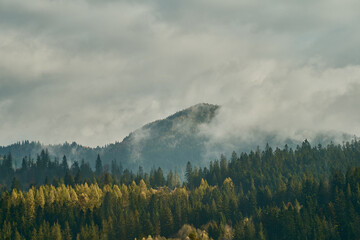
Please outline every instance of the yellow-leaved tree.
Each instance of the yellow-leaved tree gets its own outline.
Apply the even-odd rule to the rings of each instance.
[[[34,192],[32,188],[28,191],[28,192],[26,196],[26,200],[25,204],[26,210],[26,216],[28,223],[30,223],[34,220],[35,214],[35,203]]]

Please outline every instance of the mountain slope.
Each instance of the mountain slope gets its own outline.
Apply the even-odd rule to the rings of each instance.
[[[315,145],[319,143],[325,145],[331,142],[339,143],[346,141],[351,140],[353,136],[335,132],[317,133],[312,136],[309,134],[303,134],[304,138],[287,138],[276,132],[269,132],[259,129],[246,129],[240,134],[226,133],[224,138],[217,138],[214,132],[220,128],[218,121],[213,121],[216,115],[220,114],[220,107],[216,105],[201,103],[178,112],[164,119],[147,124],[131,133],[120,142],[113,143],[103,147],[91,148],[82,146],[75,143],[67,143],[60,145],[43,145],[37,142],[31,142],[27,141],[10,145],[5,147],[0,147],[0,156],[11,152],[15,163],[15,167],[20,167],[22,157],[31,155],[31,157],[36,159],[36,155],[43,149],[48,149],[50,156],[61,159],[64,154],[71,163],[76,160],[80,162],[83,159],[88,162],[94,167],[97,154],[100,154],[102,160],[104,165],[108,164],[110,166],[112,161],[116,159],[125,168],[136,171],[140,165],[148,172],[152,167],[161,167],[165,172],[171,169],[177,168],[178,172],[182,175],[188,160],[194,165],[201,166],[207,165],[209,161],[219,157],[220,153],[225,153],[228,157],[232,151],[243,152],[247,152],[251,150],[255,150],[257,146],[264,147],[268,142],[270,146],[277,147],[283,147],[286,143],[290,147],[295,148],[306,138],[311,138],[311,142]]]
[[[202,124],[207,124],[213,119],[217,112],[220,106],[208,104],[198,104],[174,114],[165,119],[156,121],[148,124],[132,133],[128,136],[120,143],[109,145],[103,152],[104,159],[119,159],[123,165],[132,169],[136,168],[140,165],[148,170],[152,167],[160,166],[167,171],[176,167],[179,169],[184,167],[187,161],[197,163],[201,160],[204,149],[204,143],[206,139],[198,134],[199,128]]]
[[[104,147],[91,148],[82,146],[75,143],[67,143],[60,145],[44,145],[37,142],[32,142],[26,141],[14,144],[4,147],[0,147],[0,154],[3,155],[11,152],[15,161],[15,165],[20,167],[22,157],[30,155],[33,159],[43,149],[47,149],[52,157],[62,158],[65,154],[70,161],[80,161],[83,159],[89,162],[93,167],[97,154],[100,154],[104,164],[110,164],[115,159],[123,165],[123,167],[135,170],[140,166],[149,171],[151,167],[156,167],[161,166],[165,171],[176,168],[179,170],[185,166],[187,161],[197,164],[201,161],[204,148],[205,137],[202,137],[197,134],[201,125],[209,123],[214,118],[220,106],[202,103],[178,112],[164,119],[150,123],[131,133],[120,142],[107,145]]]

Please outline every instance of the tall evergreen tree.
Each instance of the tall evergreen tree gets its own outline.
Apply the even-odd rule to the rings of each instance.
[[[97,176],[100,176],[103,171],[103,168],[102,161],[99,154],[97,156],[95,167],[95,172]]]

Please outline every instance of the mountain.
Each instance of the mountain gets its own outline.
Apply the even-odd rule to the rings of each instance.
[[[177,168],[182,168],[186,165],[187,161],[198,163],[202,156],[206,139],[198,134],[200,125],[210,123],[216,114],[220,106],[208,104],[201,103],[174,114],[165,119],[152,122],[133,132],[121,142],[109,145],[103,150],[103,157],[106,159],[119,159],[123,165],[132,169],[136,168],[140,165],[148,170],[152,167],[156,167],[160,166],[166,170]]]
[[[290,147],[295,148],[306,138],[310,139],[313,145],[321,144],[326,145],[331,142],[340,143],[351,140],[353,136],[335,132],[311,133],[298,134],[302,137],[291,138],[277,132],[267,132],[258,128],[254,129],[246,129],[241,133],[227,133],[224,138],[217,138],[215,132],[221,127],[218,123],[219,119],[213,121],[216,115],[222,116],[218,105],[201,103],[178,112],[164,119],[152,122],[132,132],[120,142],[113,143],[102,147],[91,148],[80,145],[74,142],[57,145],[44,145],[37,142],[25,141],[0,148],[0,156],[11,152],[15,163],[15,167],[20,167],[22,158],[29,155],[34,159],[43,149],[47,149],[51,157],[61,159],[65,154],[70,162],[84,160],[94,167],[97,154],[100,154],[103,164],[110,166],[114,159],[125,168],[137,171],[140,165],[146,171],[160,166],[165,172],[176,168],[180,175],[184,174],[186,164],[189,160],[194,166],[206,166],[209,161],[219,157],[223,153],[229,157],[232,151],[247,152],[254,150],[259,146],[263,148],[268,142],[271,147],[282,147],[286,144]]]
[[[67,143],[60,145],[44,145],[37,142],[32,142],[26,141],[14,144],[4,147],[0,147],[0,154],[3,155],[11,152],[15,161],[16,167],[20,166],[22,157],[30,155],[33,159],[43,149],[47,149],[52,157],[62,158],[65,154],[70,161],[80,161],[83,159],[89,162],[93,167],[97,154],[101,154],[100,155],[104,164],[110,164],[115,159],[125,167],[136,171],[140,165],[146,170],[150,170],[153,167],[161,166],[165,171],[176,168],[181,171],[189,160],[196,165],[203,159],[203,155],[205,150],[204,145],[207,138],[198,134],[200,125],[210,123],[219,110],[219,106],[205,103],[201,103],[178,112],[164,119],[150,123],[131,133],[121,141],[101,147],[93,148],[85,147],[76,143]]]

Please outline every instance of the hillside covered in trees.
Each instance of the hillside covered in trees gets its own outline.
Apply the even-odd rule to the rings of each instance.
[[[265,132],[258,129],[250,129],[246,134],[253,137],[245,138],[232,136],[227,139],[218,139],[212,135],[217,122],[222,113],[220,106],[205,103],[201,103],[180,111],[163,119],[149,123],[140,128],[133,131],[121,141],[111,143],[101,147],[86,147],[75,142],[52,145],[44,144],[27,140],[6,146],[0,146],[0,155],[12,154],[13,167],[18,168],[22,166],[23,159],[26,155],[28,161],[37,161],[37,156],[43,149],[47,149],[49,157],[61,163],[65,154],[69,166],[75,162],[88,164],[91,168],[95,168],[98,153],[104,165],[110,168],[114,161],[130,171],[136,172],[140,166],[148,173],[152,168],[160,166],[165,173],[176,168],[181,179],[184,177],[186,164],[189,160],[193,165],[205,167],[214,159],[223,153],[230,157],[232,150],[248,152],[268,143],[272,146],[282,146],[288,143],[288,148],[300,145],[303,139],[286,138],[274,132]],[[337,143],[353,139],[349,134],[329,132],[323,133],[319,132],[312,136],[311,142],[316,144],[320,143],[326,145],[331,142]]]
[[[129,170],[137,171],[139,164],[148,171],[154,166],[162,166],[166,172],[174,168],[183,169],[188,161],[198,164],[202,161],[205,149],[204,144],[208,140],[205,136],[198,134],[200,125],[210,123],[218,112],[219,106],[205,103],[201,103],[178,112],[166,118],[149,123],[138,129],[132,132],[121,141],[94,148],[82,146],[74,142],[54,145],[44,145],[39,142],[25,141],[20,142],[7,146],[0,146],[0,155],[12,153],[13,162],[14,166],[20,166],[24,155],[30,159],[35,157],[43,149],[48,149],[48,154],[52,157],[61,157],[65,154],[69,163],[84,161],[92,167],[95,167],[95,160],[98,154],[100,154],[104,165],[111,165],[112,161],[116,160]]]
[[[154,169],[148,173],[140,168],[137,174],[123,168],[114,162],[111,168],[104,167],[99,155],[96,160],[95,172],[86,163],[67,165],[66,156],[62,162],[52,161],[46,151],[42,151],[35,162],[24,158],[22,168],[12,169],[11,155],[4,156],[1,164],[0,239],[130,239],[153,238],[228,239],[355,239],[360,233],[358,228],[360,221],[360,143],[356,140],[342,145],[312,146],[306,141],[294,150],[286,146],[282,149],[266,146],[264,150],[259,149],[238,155],[234,152],[231,159],[227,159],[223,156],[204,168],[199,168],[188,162],[186,166],[186,181],[181,184],[175,170],[165,176],[160,168]]]

